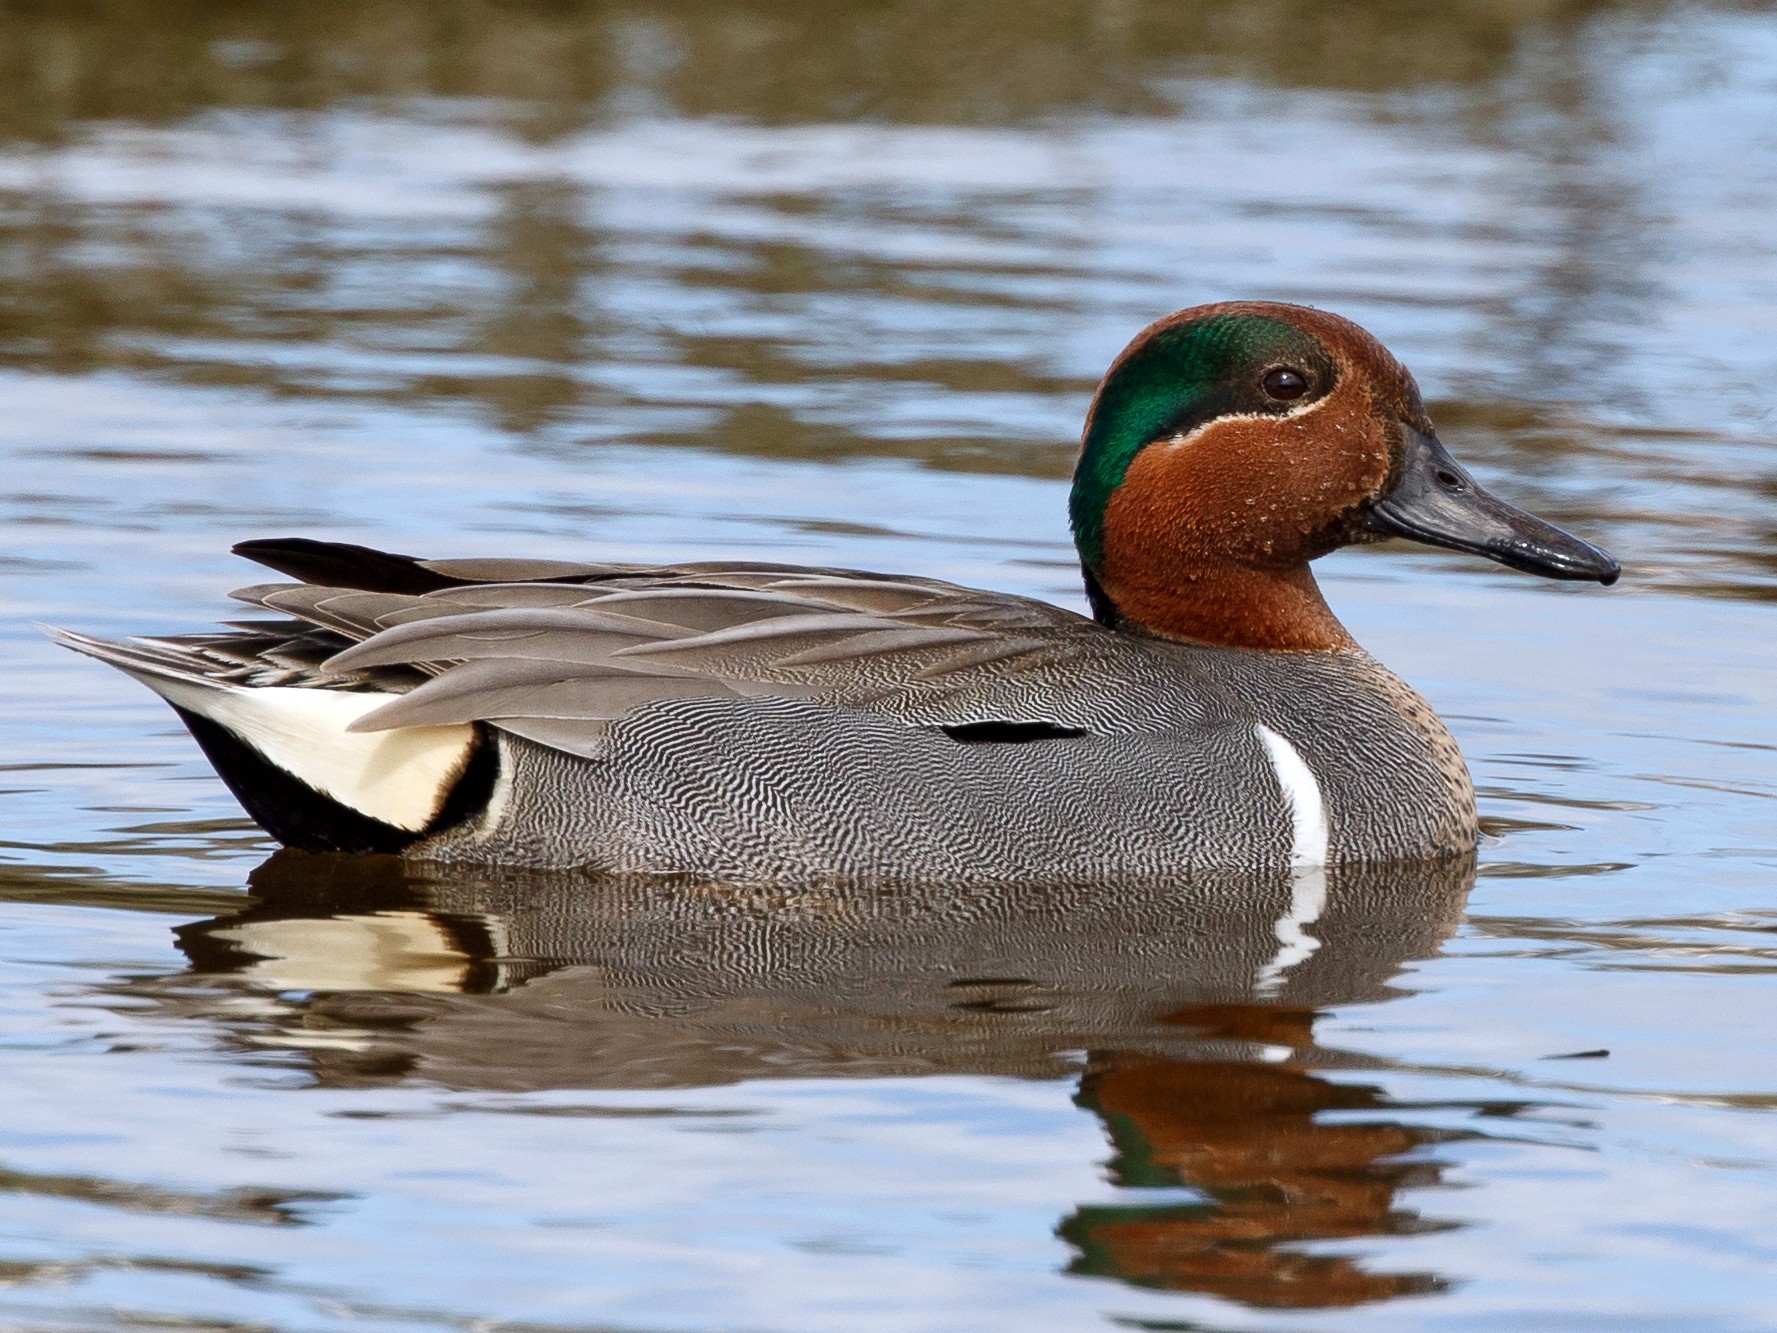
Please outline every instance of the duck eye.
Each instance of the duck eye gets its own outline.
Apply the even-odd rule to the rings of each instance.
[[[1276,400],[1289,401],[1301,398],[1308,391],[1309,385],[1306,375],[1301,371],[1288,367],[1273,367],[1262,376],[1261,387],[1268,396]]]

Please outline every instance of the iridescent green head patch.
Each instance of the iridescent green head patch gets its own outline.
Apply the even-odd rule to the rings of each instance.
[[[1331,387],[1333,365],[1320,341],[1288,321],[1273,316],[1227,312],[1160,329],[1132,351],[1109,373],[1096,399],[1075,472],[1069,507],[1072,526],[1083,563],[1095,569],[1103,558],[1104,514],[1111,495],[1123,482],[1136,456],[1150,443],[1186,433],[1221,416],[1236,414],[1286,414],[1294,405],[1268,397],[1259,381],[1266,368],[1278,365],[1310,366],[1318,373],[1322,393]]]

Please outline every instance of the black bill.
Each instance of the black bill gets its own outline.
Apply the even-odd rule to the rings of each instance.
[[[1369,527],[1376,532],[1485,556],[1510,567],[1556,579],[1596,581],[1609,586],[1621,573],[1617,560],[1604,551],[1484,492],[1436,438],[1407,426],[1401,481],[1383,498],[1372,505],[1366,516]]]

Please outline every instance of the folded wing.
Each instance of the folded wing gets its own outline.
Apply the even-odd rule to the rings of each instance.
[[[1193,698],[1180,697],[1178,666],[1070,611],[1033,600],[981,592],[938,581],[776,565],[711,563],[658,567],[502,560],[418,561],[355,547],[306,541],[250,543],[239,550],[273,567],[327,583],[259,585],[234,595],[322,630],[342,649],[314,665],[335,678],[418,681],[351,724],[356,732],[483,722],[573,754],[598,759],[608,726],[646,707],[686,699],[799,698],[864,709],[917,726],[957,728],[959,735],[1016,735],[1016,726],[1053,726],[1061,734],[1165,729],[1203,711]],[[1109,698],[1101,682],[1122,678],[1132,687]],[[981,732],[992,723],[1015,724],[1011,732]]]

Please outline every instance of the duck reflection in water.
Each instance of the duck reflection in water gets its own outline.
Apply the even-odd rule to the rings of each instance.
[[[1295,1249],[1302,1242],[1418,1232],[1444,1228],[1396,1205],[1400,1189],[1437,1184],[1438,1165],[1405,1155],[1451,1134],[1373,1116],[1392,1105],[1379,1089],[1320,1078],[1292,1058],[1276,1064],[1249,1059],[1185,1060],[1121,1050],[1100,1055],[1083,1078],[1077,1102],[1101,1117],[1115,1148],[1110,1178],[1126,1188],[1194,1186],[1208,1196],[1206,1202],[1158,1208],[1082,1206],[1059,1229],[1080,1254],[1071,1271],[1116,1277],[1145,1286],[1210,1294],[1262,1307],[1332,1308],[1441,1290],[1446,1284],[1429,1273],[1372,1273],[1354,1259]],[[1313,1009],[1208,1006],[1179,1012],[1178,1020],[1262,1049],[1311,1049]],[[1329,1111],[1373,1113],[1363,1120],[1326,1124],[1315,1117]]]
[[[972,888],[823,884],[795,890],[505,871],[444,878],[394,860],[279,853],[253,875],[251,906],[178,932],[193,968],[232,998],[243,987],[284,997],[254,1041],[301,1049],[315,1079],[329,1086],[380,1086],[411,1079],[462,1090],[661,1089],[764,1079],[970,1074],[1078,1080],[1077,1103],[1099,1117],[1110,1140],[1113,1184],[1170,1198],[1076,1208],[1058,1224],[1076,1272],[1273,1308],[1343,1307],[1442,1288],[1434,1273],[1372,1272],[1358,1256],[1317,1252],[1314,1241],[1406,1234],[1442,1227],[1401,1204],[1401,1190],[1436,1185],[1441,1168],[1423,1149],[1458,1132],[1415,1124],[1378,1089],[1316,1071],[1379,1063],[1316,1045],[1312,1029],[1320,1009],[1387,1000],[1403,963],[1434,954],[1457,921],[1474,873],[1470,862],[1339,870],[1309,893],[1290,879]],[[239,1031],[239,1005],[221,1009]]]

